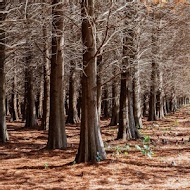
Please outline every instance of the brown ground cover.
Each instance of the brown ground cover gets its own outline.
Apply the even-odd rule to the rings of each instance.
[[[44,131],[30,130],[23,129],[23,123],[19,122],[15,123],[8,123],[8,128],[10,136],[10,141],[4,145],[0,145],[0,189],[21,189],[25,190],[42,189],[68,189],[79,190],[77,189],[101,190],[114,189],[112,190],[129,189],[134,190],[145,189],[149,190],[156,189],[190,189],[190,111],[190,107],[186,107],[172,115],[167,116],[165,120],[154,122],[150,122],[144,121],[144,127],[140,132],[146,136],[150,136],[151,140],[148,145],[154,154],[151,159],[135,148],[135,145],[142,147],[142,140],[134,141],[116,141],[117,127],[108,126],[109,120],[104,120],[101,122],[102,126],[102,132],[107,152],[107,160],[100,162],[95,165],[89,164],[75,164],[73,163],[77,150],[79,139],[79,126],[71,125],[67,125],[68,143],[68,150],[59,150],[49,151],[44,148],[47,141],[47,132]]]

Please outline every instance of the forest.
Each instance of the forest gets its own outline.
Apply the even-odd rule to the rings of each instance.
[[[32,190],[59,190],[63,189],[84,190],[153,190],[190,189],[190,51],[190,0],[184,0],[44,0],[0,0],[0,189],[5,190],[13,189]]]

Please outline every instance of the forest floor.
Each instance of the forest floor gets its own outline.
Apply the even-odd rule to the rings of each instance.
[[[67,125],[68,145],[68,150],[59,150],[49,151],[44,148],[47,141],[47,131],[27,130],[23,128],[23,123],[18,122],[8,123],[8,130],[10,137],[10,141],[4,145],[0,145],[0,189],[4,190],[9,189],[16,189],[31,190],[35,189],[44,190],[52,189],[57,190],[65,189],[82,190],[117,190],[124,189],[137,190],[144,189],[148,190],[165,189],[190,189],[190,110],[190,106],[181,109],[174,114],[168,116],[163,120],[155,122],[150,122],[144,121],[144,128],[140,130],[147,140],[149,135],[150,140],[145,147],[148,153],[150,148],[154,155],[150,158],[142,153],[143,149],[139,150],[144,146],[142,140],[134,141],[121,141],[115,140],[117,133],[117,127],[108,126],[110,120],[104,120],[101,122],[102,126],[102,133],[107,153],[107,160],[100,162],[95,165],[87,164],[76,164],[73,162],[77,151],[79,139],[79,126],[71,125]]]

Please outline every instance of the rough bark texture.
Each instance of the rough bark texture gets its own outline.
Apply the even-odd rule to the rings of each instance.
[[[44,84],[43,86],[44,90],[43,107],[42,123],[40,129],[47,130],[49,129],[49,125],[50,109],[50,75],[50,62],[49,57],[50,59],[49,45],[50,43],[47,38],[47,27],[45,24],[43,27],[43,35],[46,40],[46,41],[44,45],[43,55],[43,59],[44,65],[43,70],[44,80],[43,78]]]
[[[101,75],[102,67],[102,55],[99,55],[97,58],[98,73],[97,76],[97,105],[99,120],[100,118],[101,114],[101,110],[102,94],[102,79]]]
[[[123,72],[121,74],[121,79],[120,96],[120,100],[119,117],[119,126],[118,130],[117,139],[121,139],[125,140],[127,138],[126,133],[128,122],[128,110],[127,99],[127,95],[126,91],[127,93],[126,80],[126,73],[124,69]]]
[[[109,107],[108,92],[108,87],[109,86],[105,85],[104,94],[103,109],[104,113],[104,117],[107,118],[109,117]]]
[[[93,25],[94,7],[94,0],[82,0],[82,31],[82,37],[83,43],[85,47],[83,56],[84,72],[82,79],[82,116],[81,121],[80,142],[78,152],[76,158],[76,163],[87,162],[96,162],[102,160],[106,158],[106,154],[104,149],[104,145],[102,139],[100,131],[100,125],[98,117],[97,104],[97,67],[96,58],[94,57],[96,50],[96,44],[95,29]]]
[[[112,102],[112,113],[110,125],[112,126],[120,124],[119,123],[119,91],[118,86],[117,82],[118,83],[117,79],[115,79],[112,84],[112,99],[113,97]]]
[[[38,127],[38,124],[36,118],[36,112],[35,101],[35,97],[33,83],[33,73],[31,67],[29,67],[26,72],[27,76],[26,74],[27,85],[26,98],[27,96],[26,103],[26,120],[25,127],[28,128],[34,128]],[[30,65],[30,58],[31,60],[30,56],[27,55],[27,56],[26,60],[29,65]]]
[[[17,100],[16,85],[16,75],[13,79],[13,85],[12,89],[13,87],[12,92],[12,102],[11,100],[12,106],[12,117],[13,121],[18,121],[19,117],[18,118],[18,113]]]
[[[141,107],[140,90],[140,84],[139,67],[139,63],[136,63],[134,66],[134,75],[133,86],[134,106],[134,112],[135,126],[138,128],[142,128],[142,114]]]
[[[76,65],[75,63],[71,63],[71,65],[73,68],[71,69],[69,85],[69,105],[68,116],[66,122],[67,123],[73,124],[81,122],[80,121],[80,120],[78,116],[77,109],[77,92],[76,75]]]
[[[53,24],[54,28],[52,40],[52,52],[51,65],[50,86],[50,121],[49,125],[48,142],[47,147],[50,149],[59,149],[66,148],[67,146],[67,141],[65,127],[64,103],[64,80],[63,47],[63,42],[64,44],[63,35],[63,4],[60,3],[63,1],[58,0],[54,0],[52,3],[53,6],[52,11],[53,17]]]
[[[157,101],[158,107],[157,116],[159,119],[163,119],[164,117],[164,98],[163,83],[163,74],[160,67],[158,67],[158,103]]]
[[[150,91],[149,106],[149,114],[148,119],[149,121],[153,121],[157,120],[156,111],[156,96],[157,92],[156,88],[157,84],[157,69],[156,56],[158,51],[157,42],[157,29],[154,25],[152,28],[152,60],[151,81]],[[154,23],[155,19],[154,11],[151,15],[151,16]]]
[[[133,28],[130,28],[130,22],[134,15],[134,6],[129,4],[129,7],[127,7],[128,11],[128,13],[126,16],[126,24],[129,27],[125,30],[123,35],[126,36],[123,40],[123,56],[125,57],[123,60],[122,66],[123,66],[122,70],[123,70],[121,82],[121,90],[126,88],[126,91],[123,92],[127,95],[124,95],[120,94],[120,107],[122,106],[126,106],[126,107],[123,111],[127,111],[127,115],[126,117],[124,112],[123,117],[121,111],[122,113],[121,107],[120,109],[120,119],[121,126],[118,126],[121,127],[121,131],[120,128],[118,132],[118,139],[119,137],[123,138],[124,140],[127,136],[128,139],[136,139],[140,137],[140,135],[136,126],[135,127],[134,111],[133,106],[134,108],[133,95],[132,80],[132,76],[134,71],[131,66],[134,64],[134,60],[136,55],[136,47],[134,43],[135,37],[135,32]],[[121,102],[121,98],[125,98],[124,99],[123,101],[124,105],[121,105],[122,101]],[[125,127],[127,127],[127,129],[125,132]],[[129,3],[132,0],[128,0]],[[122,122],[121,120],[124,119],[124,121]],[[121,137],[121,133],[122,134],[124,135]],[[124,123],[127,121],[127,124]],[[126,103],[125,105],[125,101],[127,101]],[[126,135],[123,133],[127,133]]]
[[[149,114],[148,119],[149,121],[153,121],[157,120],[156,113],[156,64],[154,61],[152,64],[151,79],[150,95],[149,100]]]
[[[5,142],[8,140],[8,135],[6,125],[6,120],[5,113],[6,115],[5,104],[5,75],[4,71],[5,59],[5,45],[4,47],[5,39],[5,33],[1,28],[0,31],[0,142],[4,143]],[[5,2],[3,1],[4,2],[0,2],[0,11],[4,11],[5,9]],[[2,13],[0,13],[0,21],[4,21],[5,19],[5,15]]]

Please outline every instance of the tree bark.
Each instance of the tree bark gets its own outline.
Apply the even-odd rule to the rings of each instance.
[[[28,128],[37,128],[38,126],[38,124],[36,118],[36,114],[35,99],[33,83],[33,74],[32,70],[30,66],[31,57],[28,54],[26,60],[26,61],[29,66],[26,71],[27,88],[26,95],[27,99],[26,100],[26,120],[25,127]]]
[[[158,103],[157,101],[158,107],[158,111],[157,116],[159,119],[163,119],[164,117],[164,98],[163,83],[163,72],[161,70],[160,65],[158,68]]]
[[[94,0],[82,0],[81,6],[82,10],[81,9],[82,21],[82,37],[83,45],[85,46],[83,56],[84,73],[82,79],[82,116],[81,121],[80,142],[78,152],[76,158],[76,163],[87,162],[96,162],[102,160],[106,158],[106,153],[105,153],[103,141],[100,132],[100,125],[98,117],[97,102],[97,64],[95,56],[96,49],[96,45],[95,28],[93,20],[94,14]]]
[[[43,79],[44,83],[43,85],[44,93],[43,104],[43,108],[42,123],[40,129],[44,130],[48,130],[49,129],[49,125],[50,109],[50,58],[50,50],[49,46],[51,42],[48,40],[47,35],[47,26],[48,25],[44,24],[43,29],[43,35],[46,40],[44,43],[43,58],[44,65],[43,68]]]
[[[128,111],[127,96],[127,82],[126,78],[127,76],[125,70],[123,70],[123,72],[121,74],[121,80],[120,95],[120,99],[119,116],[119,126],[118,130],[117,139],[121,139],[126,140],[127,136],[128,115]]]
[[[103,109],[104,113],[104,117],[107,118],[109,117],[109,107],[108,92],[108,87],[109,86],[105,85],[104,94]]]
[[[61,0],[53,0],[52,4],[53,24],[54,28],[52,40],[52,52],[51,65],[50,86],[50,119],[48,136],[48,140],[47,147],[50,149],[63,149],[67,147],[67,141],[65,127],[64,101],[64,69],[63,48],[64,43],[63,32],[63,5]]]
[[[76,65],[75,63],[71,63],[71,67],[74,67],[72,68],[71,69],[69,84],[69,105],[68,116],[66,122],[67,123],[73,124],[81,122],[80,121],[80,120],[78,116],[77,109],[77,91],[76,76],[77,72],[76,74]]]
[[[117,84],[118,82],[117,77],[112,83],[112,114],[111,119],[110,126],[118,125],[119,123],[119,93],[118,84]]]
[[[136,126],[135,125],[134,112],[134,108],[132,82],[132,77],[134,70],[132,69],[132,65],[134,65],[134,62],[136,54],[136,47],[134,43],[135,37],[135,32],[133,28],[130,28],[130,20],[133,18],[134,14],[134,8],[132,4],[129,4],[128,8],[128,12],[126,15],[126,21],[125,21],[128,28],[125,30],[123,35],[127,37],[123,37],[123,60],[122,65],[121,86],[121,93],[125,93],[124,94],[124,95],[120,94],[120,123],[118,134],[118,138],[127,139],[125,138],[132,139],[137,139],[141,136],[140,135]],[[128,113],[121,113],[122,111],[125,112],[125,111]],[[128,0],[128,2],[133,2],[130,0]],[[121,98],[123,98],[122,102]],[[122,106],[126,106],[126,108],[124,107]],[[127,114],[127,116],[125,115],[123,114]],[[127,128],[125,131],[125,127]],[[122,91],[123,88],[123,92]]]
[[[134,104],[134,112],[135,126],[140,129],[141,127],[142,129],[142,114],[141,107],[140,90],[140,84],[139,67],[139,63],[137,62],[134,66],[134,71],[133,88]]]
[[[11,104],[12,110],[12,117],[13,121],[18,121],[19,117],[18,118],[18,113],[17,100],[16,85],[16,76],[14,76],[13,81],[12,89],[11,102],[12,106]]]
[[[5,75],[4,71],[5,61],[5,31],[1,29],[0,30],[0,142],[3,143],[7,141],[8,140],[8,136],[6,124],[6,119],[5,114],[6,116],[5,103]],[[5,15],[6,14],[2,13],[5,9],[5,1],[1,1],[0,4],[0,20],[1,22],[5,20]]]

